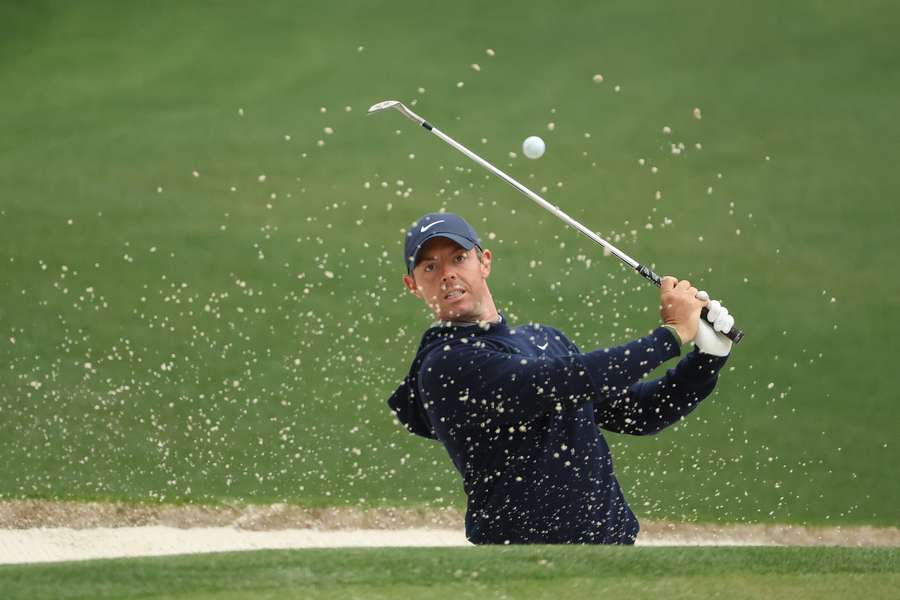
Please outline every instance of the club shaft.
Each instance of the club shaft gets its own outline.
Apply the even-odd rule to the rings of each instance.
[[[505,181],[520,192],[528,197],[540,206],[599,245],[606,249],[629,267],[639,270],[641,265],[629,256],[554,205],[549,202],[513,178],[432,125],[403,104],[399,104],[395,106],[402,114],[415,123],[421,126],[466,156]],[[659,287],[660,282],[658,277],[652,278],[647,277]]]
[[[571,217],[558,207],[552,204],[516,180],[481,157],[436,128],[432,127],[431,132],[463,154],[500,178],[552,214],[593,241],[606,249],[624,263],[632,268],[636,269],[640,266],[638,262],[576,220]]]
[[[540,206],[608,251],[622,262],[635,270],[646,279],[658,287],[661,287],[661,277],[647,267],[641,264],[582,224],[568,215],[557,206],[552,204],[513,178],[435,127],[401,103],[395,107],[405,116],[489,171],[496,175]],[[726,335],[736,344],[743,338],[744,332],[734,326]],[[708,309],[704,307],[701,313],[702,318],[706,319]]]

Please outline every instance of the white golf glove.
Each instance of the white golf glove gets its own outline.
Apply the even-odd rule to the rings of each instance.
[[[694,343],[702,353],[718,356],[727,356],[730,352],[732,345],[732,341],[722,333],[729,333],[735,321],[728,311],[719,301],[713,300],[707,305],[708,313],[706,319],[701,318]],[[709,300],[709,296],[705,291],[699,291],[695,297],[705,302]]]

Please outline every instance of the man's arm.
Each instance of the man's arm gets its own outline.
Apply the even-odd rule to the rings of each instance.
[[[619,347],[599,349],[583,354],[577,352],[563,357],[529,357],[508,352],[489,341],[454,342],[432,351],[424,360],[419,371],[419,395],[433,422],[473,425],[479,427],[519,424],[553,412],[609,397],[604,389],[611,382],[638,380],[668,359],[679,354],[678,346],[670,332],[661,327],[649,335]]]
[[[595,404],[595,422],[602,428],[615,432],[636,435],[652,435],[673,424],[689,413],[715,389],[719,372],[728,358],[704,354],[695,349],[689,353],[673,368],[668,370],[664,376],[650,381],[638,381],[621,390],[608,389],[609,394],[605,401]]]
[[[695,350],[683,358],[674,369],[669,369],[664,377],[651,381],[639,381],[643,376],[630,379],[619,378],[619,386],[608,385],[600,388],[607,398],[595,405],[595,421],[599,426],[612,431],[638,435],[647,435],[657,433],[689,413],[712,392],[716,384],[719,372],[726,362],[730,341],[725,347],[696,339],[698,347],[715,347],[717,356]],[[687,281],[668,276],[662,279],[660,290],[660,313],[665,326],[659,329],[675,343],[693,342],[698,334],[701,308],[710,300],[705,292],[701,294]],[[725,321],[728,315],[726,310],[721,323],[715,322],[720,331],[725,331],[734,323]]]

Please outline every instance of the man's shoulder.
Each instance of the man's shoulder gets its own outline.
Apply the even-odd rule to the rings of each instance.
[[[431,367],[439,363],[446,365],[471,360],[484,353],[499,352],[513,354],[517,353],[510,329],[491,329],[483,330],[476,327],[469,328],[449,328],[445,329],[435,328],[429,329],[425,334],[417,356],[420,368],[424,366]]]
[[[517,335],[523,335],[532,336],[538,333],[544,334],[561,341],[565,342],[569,341],[566,335],[559,329],[553,326],[536,322],[530,322],[514,327],[510,327],[510,334]]]
[[[498,349],[508,346],[504,342],[504,335],[472,332],[459,332],[455,335],[432,336],[422,347],[420,351],[420,357],[437,353],[445,354],[452,353],[465,353],[485,349]]]
[[[528,322],[516,325],[507,325],[503,327],[451,327],[433,326],[424,333],[422,340],[422,350],[432,350],[436,347],[446,346],[445,351],[450,351],[459,348],[478,348],[483,347],[500,349],[504,348],[511,349],[515,347],[519,338],[531,338],[537,335],[554,339],[566,343],[571,343],[566,335],[556,327],[537,322]]]
[[[509,325],[510,332],[515,331],[520,332],[541,330],[559,332],[561,331],[555,327],[545,323],[531,321],[515,325]]]

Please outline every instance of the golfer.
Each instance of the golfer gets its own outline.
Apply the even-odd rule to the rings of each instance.
[[[429,306],[436,320],[424,334],[410,370],[387,403],[411,433],[442,442],[462,478],[467,499],[466,536],[474,544],[574,543],[597,544],[633,544],[640,528],[615,476],[609,449],[600,429],[634,435],[653,435],[685,416],[713,391],[732,344],[730,340],[716,331],[728,332],[735,321],[725,308],[683,280],[666,276],[661,284],[661,325],[648,335],[621,346],[582,352],[559,329],[535,323],[512,326],[496,307],[487,282],[492,266],[492,252],[482,248],[476,232],[460,215],[430,212],[414,223],[405,238],[406,288]],[[682,354],[682,345],[692,341],[696,345],[659,379],[642,380],[652,369]],[[701,308],[708,303],[711,328],[699,327]]]

